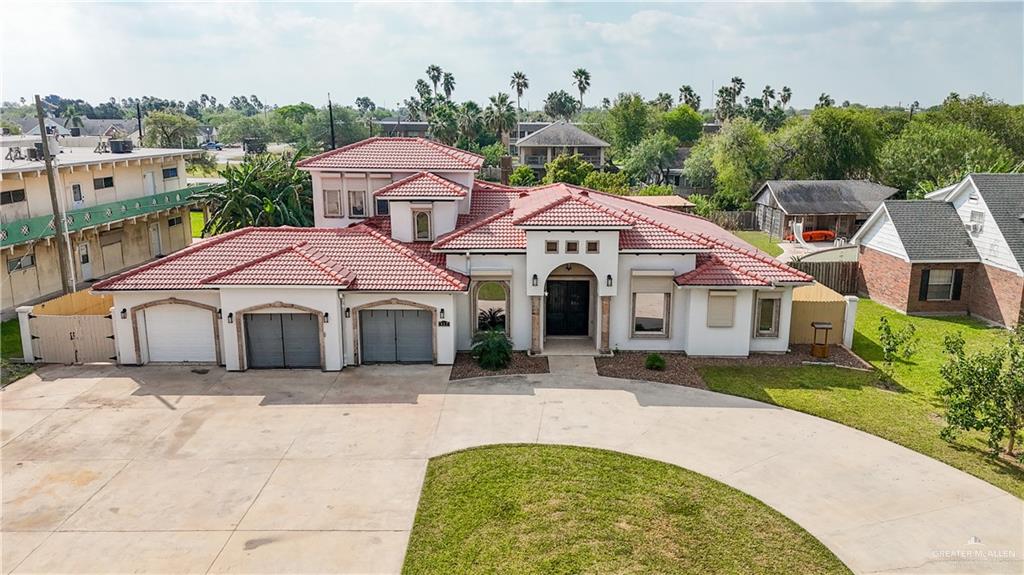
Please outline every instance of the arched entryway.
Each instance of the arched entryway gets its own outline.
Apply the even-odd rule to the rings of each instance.
[[[597,293],[596,275],[590,268],[582,264],[566,263],[551,270],[546,279],[542,321],[543,347],[545,353],[594,353],[597,349],[596,341],[599,329],[600,308]]]

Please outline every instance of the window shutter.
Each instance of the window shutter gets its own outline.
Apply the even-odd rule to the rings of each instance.
[[[963,269],[955,269],[954,272],[951,300],[961,300],[961,295],[963,279]]]
[[[930,270],[926,269],[921,271],[921,276],[919,290],[919,301],[927,301],[928,287],[929,282]]]
[[[718,293],[711,291],[708,298],[707,327],[732,327],[734,323],[735,297],[735,293]]]

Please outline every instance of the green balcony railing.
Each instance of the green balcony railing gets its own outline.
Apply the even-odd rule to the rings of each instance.
[[[149,196],[143,196],[120,201],[107,203],[66,212],[67,230],[72,232],[147,214],[194,203],[193,195],[208,188],[210,184],[200,184]],[[8,223],[0,224],[0,247],[15,245],[55,235],[55,224],[53,215],[47,215],[17,220]]]

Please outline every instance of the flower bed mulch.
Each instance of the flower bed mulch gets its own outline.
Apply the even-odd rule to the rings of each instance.
[[[536,374],[549,372],[548,361],[546,357],[530,356],[524,352],[513,352],[512,361],[509,366],[504,369],[491,371],[481,368],[468,352],[458,352],[449,379],[454,380],[488,376]]]
[[[646,380],[705,389],[708,388],[697,370],[700,366],[774,367],[797,366],[803,365],[807,362],[818,362],[823,361],[810,356],[810,345],[794,345],[791,352],[786,354],[753,354],[746,358],[693,358],[681,353],[660,353],[667,363],[664,371],[647,370],[644,365],[647,352],[619,352],[610,357],[596,357],[595,361],[599,375],[609,377]],[[827,361],[839,366],[870,370],[870,365],[846,349],[838,346],[834,346],[830,348],[831,354]]]

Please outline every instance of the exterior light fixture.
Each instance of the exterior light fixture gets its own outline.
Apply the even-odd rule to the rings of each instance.
[[[227,316],[227,321],[229,324],[233,324],[234,320],[234,315],[233,313],[229,313]]]
[[[323,320],[325,324],[329,323],[329,312],[325,312],[323,316]]]
[[[606,286],[608,287],[612,287],[613,285],[613,279],[612,277],[609,273],[606,277]]]
[[[572,269],[572,265],[571,263],[567,263],[564,267],[565,267],[566,271],[571,271]]]
[[[222,312],[221,308],[218,308],[216,313],[217,319],[222,319]]]
[[[120,310],[120,315],[121,319],[127,319],[127,312],[126,308],[122,308],[121,312]]]
[[[532,284],[533,288],[538,286],[539,279],[537,274],[533,274],[532,279]]]
[[[346,318],[350,318],[351,316],[351,308],[347,307],[346,307],[344,311],[344,317]]]
[[[444,308],[440,308],[439,314],[439,318],[442,320],[446,319],[445,318],[445,312]]]

